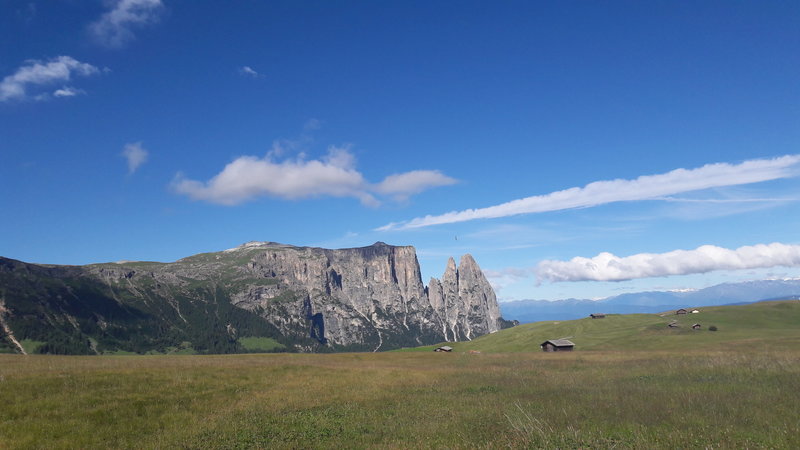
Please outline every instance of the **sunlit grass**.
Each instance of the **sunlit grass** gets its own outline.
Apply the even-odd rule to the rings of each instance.
[[[673,311],[662,314],[610,314],[604,319],[585,319],[562,321],[550,321],[525,324],[465,342],[449,343],[456,351],[511,352],[528,352],[540,350],[540,344],[549,339],[565,338],[575,343],[577,351],[642,350],[674,350],[691,349],[718,350],[763,348],[792,350],[800,347],[800,300],[764,302],[745,305],[701,308],[698,314],[675,315]],[[437,346],[422,347],[406,351],[429,351]],[[679,328],[668,328],[668,324],[675,321]],[[694,323],[702,324],[699,330],[691,329]],[[718,331],[708,330],[713,324]]]
[[[286,350],[285,346],[274,339],[263,337],[242,337],[237,340],[246,350],[256,352],[270,352],[280,350]]]
[[[306,447],[406,447],[669,448],[799,448],[800,437],[800,351],[595,352],[548,354],[391,353],[383,354],[174,356],[132,357],[71,357],[0,355],[0,447],[18,448],[179,447],[199,448]]]

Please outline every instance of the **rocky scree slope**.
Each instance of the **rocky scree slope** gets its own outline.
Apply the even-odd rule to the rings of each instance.
[[[0,318],[9,331],[0,336],[0,351],[20,351],[18,343],[28,343],[29,350],[41,353],[92,354],[118,351],[227,353],[253,350],[245,338],[271,338],[275,346],[256,350],[312,351],[373,351],[469,339],[498,330],[507,324],[501,317],[495,294],[474,259],[469,254],[462,257],[458,268],[451,257],[441,280],[431,279],[428,288],[423,285],[415,250],[409,246],[391,246],[380,242],[368,247],[335,250],[293,246],[267,242],[252,242],[227,251],[195,255],[172,263],[128,262],[74,266],[35,265],[0,257]]]

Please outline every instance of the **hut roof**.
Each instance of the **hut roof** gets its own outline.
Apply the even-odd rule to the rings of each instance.
[[[542,346],[548,343],[550,343],[555,346],[558,347],[563,347],[572,346],[576,345],[572,342],[566,339],[554,339],[552,340],[548,340],[539,345]]]

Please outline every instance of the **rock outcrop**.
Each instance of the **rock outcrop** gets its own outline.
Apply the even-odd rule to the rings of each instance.
[[[478,336],[498,331],[502,323],[498,304],[493,290],[475,261],[470,254],[465,254],[457,268],[453,257],[449,259],[441,281],[435,278],[430,279],[428,293],[431,305],[436,314],[445,341],[469,340]]]
[[[427,290],[423,284],[415,249],[409,246],[397,247],[380,242],[368,247],[336,250],[265,245],[252,257],[247,269],[253,277],[274,279],[277,283],[269,287],[251,286],[233,295],[232,304],[256,312],[286,333],[305,332],[311,316],[302,309],[309,303],[318,321],[321,313],[327,341],[345,346],[368,342],[375,343],[374,350],[384,349],[386,341],[412,345],[468,339],[499,330],[500,324],[499,310],[494,292],[472,257],[465,254],[458,269],[451,257],[441,283],[434,278]],[[251,245],[234,251],[253,252]],[[280,302],[281,298],[294,298],[293,302]]]

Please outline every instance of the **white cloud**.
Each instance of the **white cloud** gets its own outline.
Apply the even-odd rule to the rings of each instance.
[[[255,78],[259,78],[260,74],[249,66],[244,66],[239,69],[239,73],[243,75],[249,76]]]
[[[501,291],[506,287],[529,277],[532,271],[531,269],[509,268],[498,270],[485,269],[483,271],[487,279],[495,291]]]
[[[396,199],[403,200],[411,195],[419,193],[429,188],[455,184],[457,180],[447,176],[436,170],[417,170],[399,174],[394,174],[387,177],[380,183],[375,186],[375,190],[380,193],[395,196]]]
[[[69,56],[59,56],[48,61],[29,60],[13,74],[5,77],[0,84],[0,102],[15,100],[23,100],[28,98],[28,87],[45,86],[60,82],[69,81],[74,75],[87,76],[100,72],[98,68],[90,64],[81,62]],[[65,92],[70,89],[73,95],[80,92],[76,89],[65,87],[54,92],[53,96],[71,96]],[[39,95],[38,98],[45,98],[46,96]]]
[[[361,173],[355,169],[355,158],[347,147],[330,147],[326,156],[318,160],[305,160],[303,153],[295,159],[280,161],[273,160],[277,152],[271,151],[263,158],[251,156],[242,156],[230,163],[218,174],[205,183],[187,178],[179,173],[173,181],[172,187],[175,192],[186,195],[193,199],[224,205],[236,205],[260,196],[267,196],[291,200],[325,196],[358,198],[364,205],[376,206],[381,202],[372,194],[396,193],[391,191],[383,191],[375,187],[383,184],[373,185],[367,182]],[[417,185],[412,193],[418,193],[432,184],[424,187]]]
[[[89,25],[89,30],[93,36],[100,44],[110,47],[120,47],[135,38],[132,28],[157,22],[163,10],[162,0],[117,0],[110,3],[111,10],[102,15],[97,21]]]
[[[134,143],[129,143],[125,145],[122,155],[127,161],[129,175],[130,174],[134,173],[139,167],[147,161],[149,154],[147,150],[143,148],[141,142]]]
[[[85,91],[69,86],[65,86],[53,92],[53,97],[70,97],[82,94],[85,94]]]
[[[693,250],[677,250],[659,254],[643,253],[625,257],[619,257],[611,253],[603,252],[592,258],[577,257],[567,261],[546,260],[539,263],[535,269],[538,280],[555,282],[570,281],[620,281],[644,278],[705,273],[717,270],[732,270],[766,268],[781,266],[800,266],[800,245],[790,245],[779,243],[744,246],[733,250],[710,245],[705,245]]]
[[[495,218],[594,206],[616,202],[659,199],[670,195],[712,188],[747,184],[798,176],[797,166],[800,161],[800,155],[788,155],[771,159],[750,160],[737,164],[722,163],[710,164],[694,169],[678,169],[662,174],[641,176],[632,180],[620,179],[594,182],[582,187],[575,187],[543,195],[533,196],[512,201],[489,207],[450,212],[439,215],[430,215],[399,223],[391,223],[377,230],[405,229],[491,218]]]

